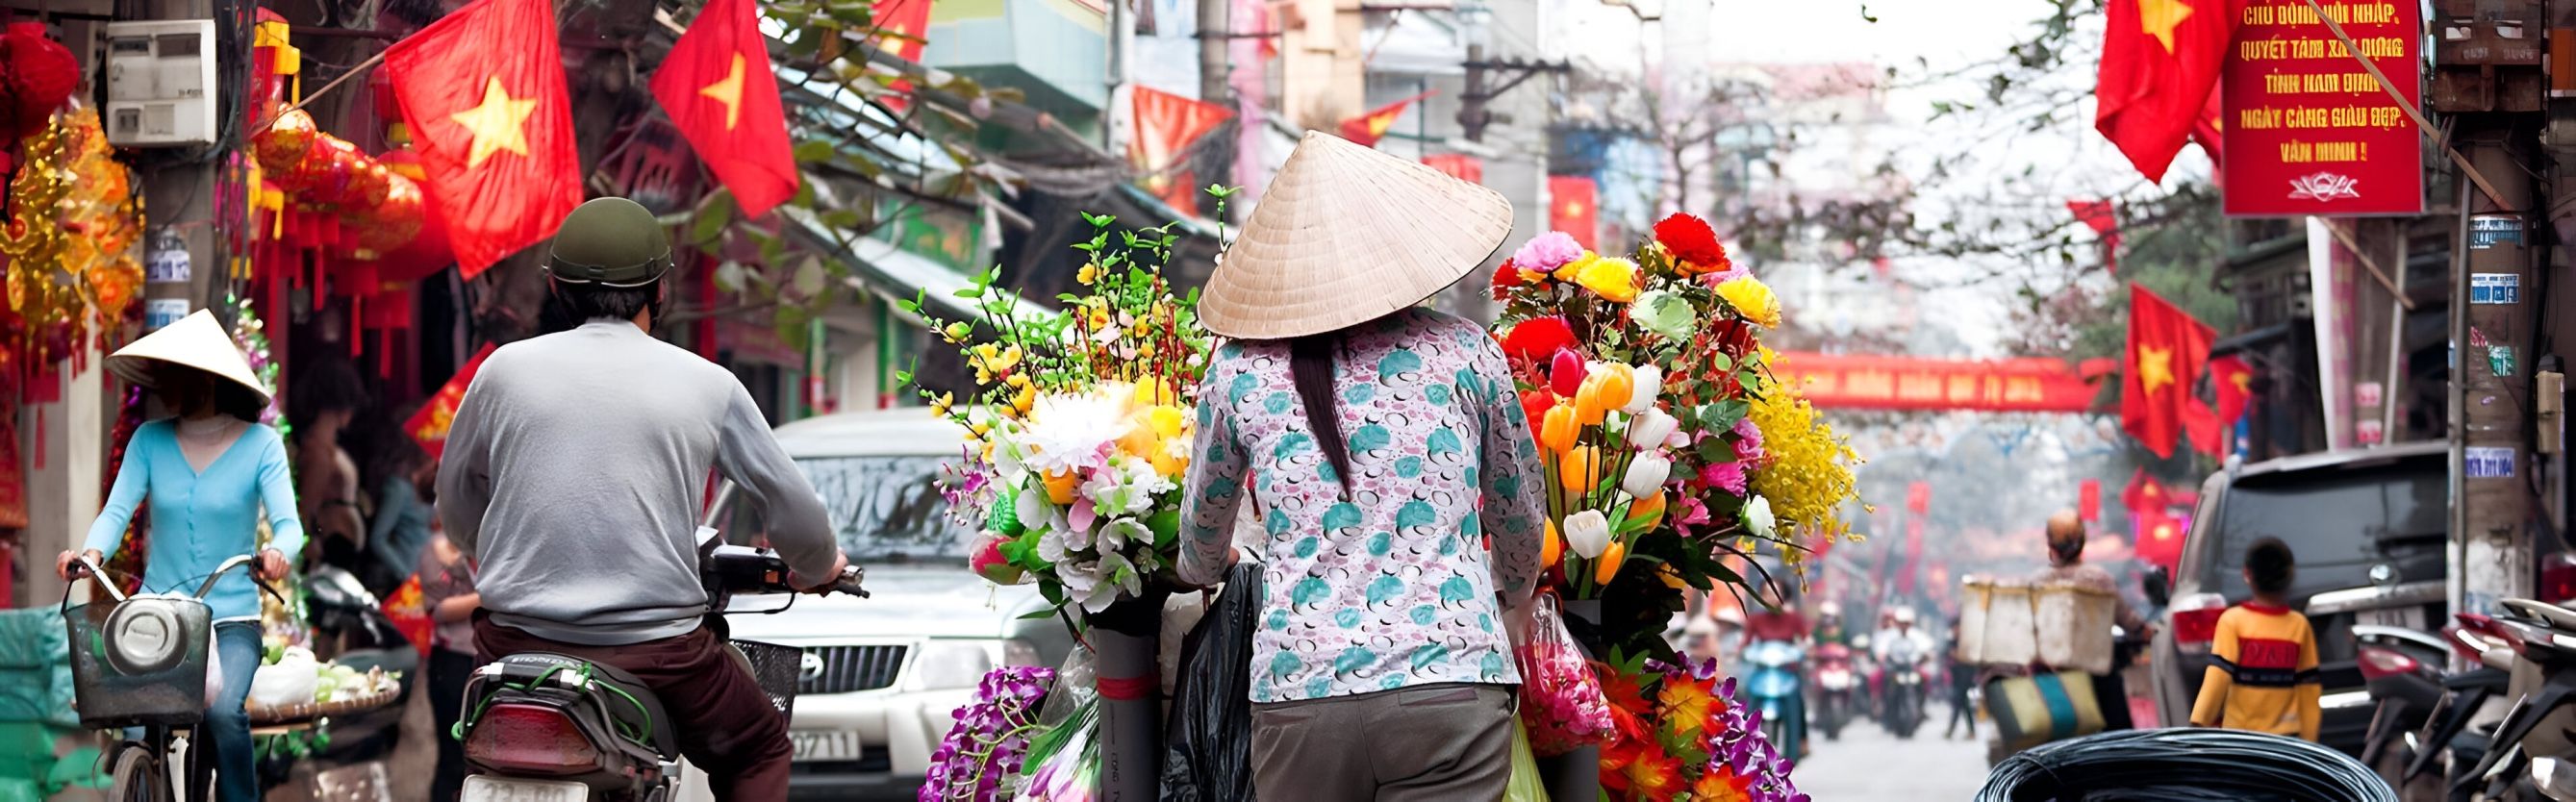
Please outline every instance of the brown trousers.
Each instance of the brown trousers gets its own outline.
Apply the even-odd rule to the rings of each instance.
[[[779,802],[787,798],[793,753],[782,717],[755,681],[732,656],[725,643],[703,628],[685,635],[640,644],[608,647],[583,646],[550,641],[478,616],[474,622],[479,664],[514,653],[547,652],[613,666],[637,676],[659,699],[675,722],[684,757],[707,774],[714,796],[727,802]]]
[[[1257,798],[1268,800],[1331,800],[1339,802],[1492,802],[1501,798],[1510,778],[1515,713],[1512,688],[1496,685],[1442,684],[1322,699],[1255,705],[1252,754]]]

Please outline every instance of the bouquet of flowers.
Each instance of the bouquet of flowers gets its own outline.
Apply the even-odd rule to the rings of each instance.
[[[1043,730],[1038,721],[1039,708],[1056,678],[1055,670],[1042,667],[1004,667],[986,674],[973,701],[955,712],[955,724],[932,757],[926,780],[918,792],[918,802],[991,802],[1009,797],[1019,786],[1018,779],[1033,736]]]
[[[1165,229],[1112,233],[1110,217],[1085,215],[1097,231],[1091,240],[1074,246],[1090,257],[1076,277],[1089,293],[1062,297],[1068,307],[1062,315],[1031,314],[1008,294],[990,290],[998,271],[982,274],[958,295],[976,300],[991,336],[970,322],[935,322],[945,341],[960,348],[978,384],[965,405],[953,394],[924,393],[935,413],[957,422],[971,433],[961,461],[948,469],[947,495],[953,517],[980,532],[971,553],[971,568],[997,584],[1037,583],[1048,602],[1098,613],[1120,599],[1142,596],[1148,578],[1172,565],[1179,526],[1179,481],[1189,462],[1194,426],[1192,395],[1205,368],[1209,336],[1196,321],[1193,298],[1178,297],[1161,273],[1176,237]],[[928,316],[919,298],[902,308]]]
[[[1610,701],[1622,736],[1603,753],[1600,777],[1611,799],[1651,802],[1809,802],[1790,780],[1792,761],[1778,754],[1761,730],[1760,714],[1735,701],[1736,680],[1720,680],[1714,660],[1685,666],[1634,659],[1631,665],[1608,671]]]
[[[1812,539],[1842,532],[1837,510],[1853,496],[1852,452],[1795,391],[1771,375],[1779,356],[1759,343],[1758,334],[1783,322],[1778,299],[1766,285],[1733,263],[1705,220],[1676,214],[1655,226],[1655,237],[1624,257],[1589,252],[1563,233],[1542,234],[1514,253],[1492,276],[1494,297],[1505,304],[1497,335],[1513,368],[1548,471],[1550,526],[1542,561],[1557,569],[1572,598],[1598,598],[1629,562],[1652,562],[1663,585],[1710,588],[1714,582],[1744,583],[1724,560],[1770,546],[1795,562]]]

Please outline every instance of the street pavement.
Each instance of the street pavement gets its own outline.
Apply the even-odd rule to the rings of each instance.
[[[1982,785],[1987,773],[1987,748],[1985,740],[1943,739],[1936,725],[1948,722],[1948,708],[1934,707],[1931,721],[1912,739],[1898,739],[1866,721],[1847,727],[1839,741],[1824,741],[1819,731],[1813,752],[1792,774],[1800,790],[1819,802],[1969,802]],[[1980,736],[1992,731],[1981,723]]]

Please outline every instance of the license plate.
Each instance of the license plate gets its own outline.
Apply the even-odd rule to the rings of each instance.
[[[571,782],[499,778],[482,775],[466,777],[461,794],[461,802],[584,802],[589,796],[589,787],[577,782]]]
[[[859,759],[861,752],[861,746],[856,733],[845,731],[791,731],[789,735],[793,749],[793,760],[798,761],[844,761]]]
[[[2396,627],[2412,630],[2422,630],[2424,617],[2421,607],[2408,607],[2362,610],[2357,612],[2357,622],[2364,625]]]

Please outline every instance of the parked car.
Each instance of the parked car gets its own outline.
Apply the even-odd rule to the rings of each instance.
[[[2205,481],[2152,652],[2153,684],[2160,720],[2177,725],[2187,722],[2203,678],[2218,616],[2230,605],[2251,598],[2242,571],[2248,547],[2264,537],[2280,538],[2294,551],[2298,567],[2289,602],[2308,616],[2316,632],[2324,691],[2321,741],[2353,755],[2362,750],[2374,708],[2357,661],[2354,627],[2396,627],[2423,632],[2448,620],[2446,600],[2448,454],[2446,444],[2436,442],[2283,458],[2218,473]]]
[[[1003,665],[1060,665],[1072,647],[1071,637],[1056,618],[1023,619],[1046,606],[1033,587],[995,587],[965,568],[973,530],[950,522],[940,488],[942,469],[962,456],[964,431],[922,409],[830,415],[779,427],[776,435],[822,496],[848,557],[865,567],[869,599],[803,596],[774,615],[732,615],[732,637],[803,648],[802,673],[789,730],[796,752],[794,797],[835,799],[913,798],[933,752],[988,670]],[[757,535],[758,523],[735,514],[728,536],[738,541]],[[733,610],[781,608],[775,596],[737,599]]]

